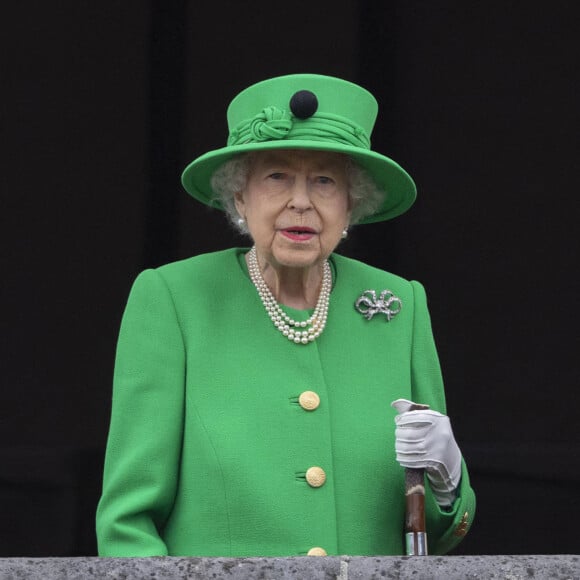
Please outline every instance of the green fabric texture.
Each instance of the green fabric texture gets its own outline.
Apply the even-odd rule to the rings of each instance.
[[[245,248],[202,255],[141,273],[133,286],[121,325],[114,379],[113,404],[102,495],[97,514],[98,554],[111,557],[180,556],[264,557],[305,555],[311,547],[320,546],[330,555],[403,555],[404,471],[395,460],[393,400],[402,397],[428,404],[434,409],[446,412],[443,387],[423,286],[339,255],[330,256],[335,279],[326,331],[313,343],[299,346],[286,340],[271,323],[248,276],[243,257]],[[426,499],[430,553],[443,554],[461,540],[455,530],[466,511],[473,520],[475,499],[465,466],[457,500],[450,512],[441,511],[429,493]],[[402,302],[402,311],[388,323],[381,314],[368,321],[354,309],[354,301],[367,289],[390,289]],[[307,484],[305,474],[310,466],[319,466],[326,472],[326,484],[315,489]],[[298,403],[299,394],[310,389],[320,396],[320,407],[306,412]],[[307,318],[308,312],[292,311],[295,316]]]
[[[386,194],[384,202],[375,213],[363,219],[360,223],[368,223],[391,219],[406,211],[414,203],[417,188],[409,174],[393,160],[370,149],[370,139],[378,111],[378,104],[371,93],[356,84],[330,76],[310,74],[297,74],[273,78],[255,84],[240,92],[230,103],[227,113],[228,126],[230,133],[226,147],[211,151],[197,158],[186,167],[182,175],[182,185],[193,197],[205,204],[222,209],[213,192],[210,183],[213,173],[227,160],[238,154],[276,149],[302,149],[337,152],[348,155],[369,172],[376,183]],[[316,112],[307,118],[296,117],[290,110],[290,101],[297,92],[305,90],[315,94],[318,104]]]

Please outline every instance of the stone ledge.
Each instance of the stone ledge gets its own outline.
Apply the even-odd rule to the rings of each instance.
[[[500,580],[549,579],[580,580],[580,555],[501,555],[495,556],[366,557],[303,557],[281,558],[190,558],[168,557],[142,558],[0,558],[0,580],[49,580],[53,579],[82,580],[105,578],[112,580],[220,580],[373,580],[439,580],[495,579]]]

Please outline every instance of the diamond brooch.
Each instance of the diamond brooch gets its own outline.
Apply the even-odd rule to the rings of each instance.
[[[368,320],[371,320],[375,315],[380,313],[385,315],[387,322],[391,321],[393,317],[399,313],[402,307],[402,303],[400,299],[393,294],[390,290],[386,289],[380,293],[378,298],[375,290],[365,290],[360,297],[356,300],[355,305],[356,310]]]

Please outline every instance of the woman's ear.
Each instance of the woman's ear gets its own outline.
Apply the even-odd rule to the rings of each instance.
[[[345,227],[347,228],[350,227],[352,218],[352,208],[350,204],[349,203],[349,208],[347,212],[347,222]]]
[[[236,209],[239,215],[242,219],[245,219],[245,204],[243,198],[243,196],[241,192],[237,192],[235,193],[234,194],[234,201]]]

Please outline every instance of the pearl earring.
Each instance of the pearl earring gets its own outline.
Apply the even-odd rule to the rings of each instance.
[[[244,218],[240,217],[237,220],[237,224],[240,228],[241,227],[245,224],[246,220]]]
[[[342,239],[346,239],[348,236],[348,229],[349,228],[345,227],[342,232],[342,236],[341,234]]]

